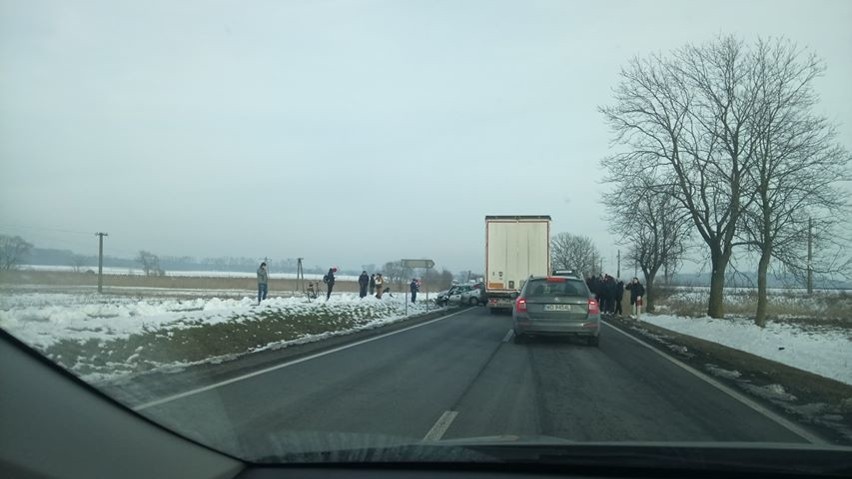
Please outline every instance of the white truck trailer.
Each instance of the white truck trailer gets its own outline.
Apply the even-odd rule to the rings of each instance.
[[[494,313],[503,310],[511,310],[513,303],[513,293],[519,292],[527,278],[532,275],[548,275],[550,270],[550,216],[486,216],[486,252],[485,278],[486,306]]]

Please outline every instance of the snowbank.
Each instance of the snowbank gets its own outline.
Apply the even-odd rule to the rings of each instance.
[[[408,305],[407,316],[404,296],[385,297],[381,300],[371,297],[361,299],[355,293],[334,294],[328,302],[324,299],[308,301],[305,297],[273,298],[258,306],[253,298],[245,297],[237,299],[219,298],[139,298],[85,294],[25,293],[13,295],[0,295],[0,327],[88,380],[97,381],[150,370],[176,370],[192,364],[221,362],[251,352],[285,347],[380,326],[426,312],[429,307],[423,302]]]
[[[763,330],[756,326],[752,320],[743,318],[715,319],[707,317],[695,318],[667,315],[657,315],[647,314],[642,316],[642,320],[651,324],[683,334],[699,338],[753,354],[797,368],[852,385],[852,341],[847,330],[823,328],[811,328],[801,325],[773,322],[769,322]]]

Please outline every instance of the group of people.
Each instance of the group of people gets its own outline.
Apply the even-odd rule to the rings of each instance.
[[[380,300],[384,294],[392,295],[391,289],[381,273],[376,273],[369,275],[363,270],[358,279],[359,287],[359,295],[362,299],[368,295],[374,296]],[[411,294],[411,303],[416,302],[416,296],[421,284],[416,278],[413,278],[409,286]]]
[[[379,299],[385,294],[391,295],[389,284],[386,282],[381,273],[375,273],[369,276],[366,271],[362,271],[358,279],[359,289],[359,297],[364,298],[368,294]],[[258,295],[258,304],[267,298],[269,273],[266,262],[262,262],[257,271]],[[329,268],[328,272],[323,277],[323,281],[326,285],[327,289],[326,301],[330,298],[336,281],[335,274],[338,268]],[[416,295],[420,288],[420,282],[414,277],[409,285],[411,293],[411,303],[416,302]]]
[[[359,295],[362,299],[368,295],[374,296],[380,300],[384,293],[390,294],[390,287],[385,285],[385,281],[381,273],[375,273],[370,275],[364,270],[359,277],[358,281],[359,285]]]
[[[596,277],[592,276],[586,278],[586,282],[591,292],[594,294],[597,301],[603,314],[623,316],[622,303],[625,291],[629,291],[631,307],[635,307],[640,298],[645,294],[644,286],[640,283],[638,278],[634,277],[631,282],[626,285],[622,281],[607,274],[602,274]]]

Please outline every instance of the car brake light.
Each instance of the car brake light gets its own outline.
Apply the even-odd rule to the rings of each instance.
[[[515,305],[516,307],[516,311],[520,313],[524,313],[527,312],[527,304],[526,299],[522,298],[518,298]]]
[[[562,277],[547,277],[546,281],[549,283],[562,283],[566,282],[566,278]]]
[[[600,309],[598,304],[596,300],[592,299],[588,299],[588,314],[593,315],[601,314],[600,313]]]

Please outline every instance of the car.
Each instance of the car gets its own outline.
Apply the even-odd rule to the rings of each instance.
[[[436,303],[440,305],[459,304],[470,305],[474,306],[480,304],[484,304],[485,300],[484,295],[484,285],[480,283],[475,284],[465,284],[453,285],[449,290],[439,293],[436,299]]]
[[[462,300],[462,295],[471,289],[469,285],[454,285],[449,288],[451,289],[439,293],[436,299],[436,304],[443,306],[450,304],[460,304]]]
[[[551,276],[559,276],[566,277],[570,278],[583,279],[581,274],[575,270],[569,269],[557,269],[553,270]]]
[[[514,337],[516,343],[522,342],[530,335],[542,335],[575,336],[584,338],[590,346],[598,346],[601,326],[601,314],[599,305],[593,297],[584,281],[580,278],[563,276],[540,276],[528,278],[515,300],[512,313]]]
[[[461,294],[460,302],[471,306],[482,305],[486,303],[485,289],[483,283],[477,283],[469,286],[471,288]]]

